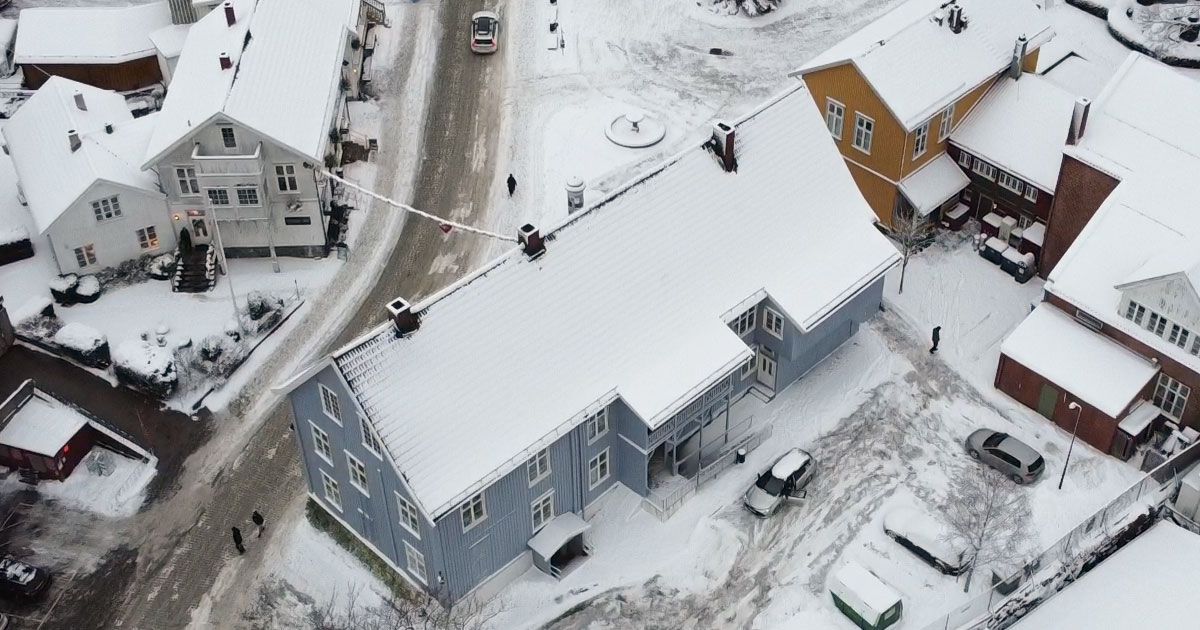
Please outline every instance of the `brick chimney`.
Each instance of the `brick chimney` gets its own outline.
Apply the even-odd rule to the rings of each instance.
[[[232,68],[232,62],[230,57],[226,52],[222,52],[219,56],[219,62],[221,70],[227,70]]]
[[[114,131],[114,125],[111,123],[106,123],[104,129],[106,134],[112,134]]]
[[[584,192],[586,187],[584,181],[576,176],[571,176],[567,181],[566,185],[568,214],[572,214],[582,209],[584,205]]]
[[[74,92],[74,102],[77,108],[81,111],[87,111],[87,108],[84,96],[81,92]]]
[[[1077,144],[1084,134],[1091,103],[1089,99],[1085,97],[1079,97],[1075,103],[1067,139],[1066,144],[1073,145]]]
[[[523,247],[524,253],[532,260],[539,258],[546,250],[543,237],[538,229],[531,224],[525,224],[518,229],[518,241]]]
[[[728,124],[722,121],[717,121],[714,125],[713,129],[712,142],[715,152],[721,159],[723,169],[727,172],[736,172],[737,166],[735,147],[735,129]]]
[[[400,336],[408,335],[416,331],[419,327],[420,320],[418,315],[412,311],[411,306],[407,301],[401,298],[396,298],[387,304],[387,310],[392,320],[397,333]]]
[[[1026,36],[1022,35],[1017,38],[1014,48],[1013,53],[1008,72],[1008,76],[1014,80],[1019,79],[1022,73],[1022,66],[1026,55],[1028,42]]]
[[[75,129],[68,130],[68,137],[70,149],[72,153],[76,152],[81,146],[81,140],[78,134]]]
[[[223,6],[225,18],[226,18],[227,26],[232,27],[237,23],[235,11],[232,3],[227,1]]]

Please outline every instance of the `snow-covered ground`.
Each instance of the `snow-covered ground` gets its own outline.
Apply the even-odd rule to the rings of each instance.
[[[44,500],[48,499],[64,507],[107,517],[118,518],[130,516],[138,511],[145,497],[145,490],[155,473],[156,460],[144,462],[116,454],[96,446],[83,460],[65,481],[43,480],[34,488]],[[29,487],[21,483],[14,473],[0,481],[0,495],[7,495]],[[96,458],[102,458],[107,461],[107,474],[100,475],[92,469]]]

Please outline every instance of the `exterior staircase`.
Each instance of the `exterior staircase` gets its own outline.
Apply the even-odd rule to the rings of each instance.
[[[179,292],[199,293],[210,291],[216,284],[216,250],[205,243],[194,246],[190,252],[185,254],[180,250],[176,251],[175,275],[172,280],[172,291]]]
[[[386,13],[384,5],[381,0],[362,0],[361,5],[361,9],[368,24],[386,24]]]

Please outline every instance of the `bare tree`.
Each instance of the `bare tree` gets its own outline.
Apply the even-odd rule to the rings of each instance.
[[[902,257],[901,277],[898,292],[903,293],[906,268],[911,256],[925,246],[928,240],[932,237],[934,226],[929,217],[914,211],[898,212],[893,217],[892,235],[899,247]]]
[[[481,630],[504,609],[497,600],[479,600],[471,597],[465,598],[451,608],[446,608],[434,597],[426,593],[409,590],[402,596],[394,594],[384,598],[382,603],[373,607],[358,606],[360,589],[352,586],[347,592],[344,604],[339,605],[336,593],[323,605],[313,610],[310,615],[312,630]]]
[[[1014,560],[1020,557],[1021,543],[1028,535],[1028,527],[1031,517],[1028,499],[1019,487],[999,472],[989,468],[973,467],[952,479],[943,510],[947,526],[947,541],[956,548],[964,549],[972,560],[963,590],[968,592],[975,571],[1001,562]]]

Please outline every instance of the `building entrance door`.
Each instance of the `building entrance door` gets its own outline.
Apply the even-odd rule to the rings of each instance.
[[[190,228],[192,240],[194,244],[209,244],[212,240],[212,231],[208,216],[204,210],[191,209],[187,211],[187,223],[186,227]]]
[[[777,364],[772,351],[764,346],[760,348],[758,355],[758,368],[757,381],[773,392],[775,388]]]
[[[1045,417],[1053,421],[1053,417],[1059,394],[1058,390],[1051,385],[1047,383],[1042,386],[1038,404],[1038,412]]]

